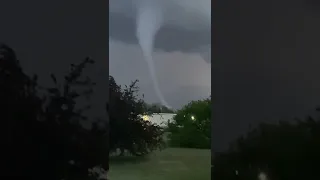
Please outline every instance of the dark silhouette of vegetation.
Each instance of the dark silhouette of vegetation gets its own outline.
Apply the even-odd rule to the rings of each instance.
[[[304,120],[297,119],[294,123],[284,122],[280,122],[276,124],[262,124],[257,128],[252,130],[245,136],[238,139],[230,148],[227,152],[215,156],[214,160],[213,177],[215,179],[226,179],[249,180],[257,179],[257,174],[264,171],[271,180],[281,180],[286,179],[291,180],[314,179],[320,179],[319,168],[318,162],[320,161],[320,120],[313,117],[309,117]],[[238,175],[234,172],[238,170]]]
[[[93,64],[95,62],[88,58],[77,65],[71,65],[70,73],[66,76],[63,83],[59,84],[55,76],[51,75],[53,81],[55,86],[51,88],[45,88],[38,85],[37,80],[37,76],[30,78],[24,74],[21,68],[13,50],[5,45],[0,45],[0,83],[2,88],[1,97],[1,111],[3,126],[1,133],[3,153],[1,159],[2,164],[5,168],[3,177],[26,177],[37,180],[47,179],[58,180],[62,179],[71,180],[89,179],[88,169],[98,165],[107,170],[108,166],[108,146],[107,142],[108,136],[106,127],[98,126],[98,122],[93,123],[93,129],[86,129],[81,126],[81,121],[88,121],[88,118],[81,113],[90,108],[90,106],[78,109],[75,108],[77,98],[83,96],[90,96],[93,84],[89,77],[81,81],[83,69],[89,64]],[[79,92],[73,87],[78,86],[85,88],[84,92]],[[39,95],[41,90],[43,95]]]
[[[195,101],[192,101],[181,109],[177,111],[177,113],[172,122],[169,121],[167,131],[169,132],[168,137],[169,142],[169,146],[173,147],[196,148],[210,149],[211,145],[211,99],[207,98],[207,99]]]
[[[162,135],[164,130],[159,126],[148,121],[144,121],[140,115],[148,114],[145,107],[145,102],[141,99],[138,96],[139,89],[136,85],[138,81],[132,82],[130,86],[125,86],[122,90],[122,87],[116,84],[115,79],[111,76],[109,77],[110,107],[109,113],[110,121],[110,150],[114,152],[118,149],[120,149],[120,155],[124,155],[125,150],[126,150],[133,155],[137,156],[141,156],[145,155],[154,150],[162,147],[163,143]]]
[[[145,107],[147,112],[152,113],[175,113],[175,111],[174,110],[162,105],[158,103],[155,103],[151,104],[145,103]]]

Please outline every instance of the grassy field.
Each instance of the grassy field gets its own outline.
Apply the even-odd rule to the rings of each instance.
[[[147,157],[142,158],[130,157],[115,157],[110,160],[110,167],[109,178],[112,180],[181,180],[210,180],[211,155],[211,151],[209,150],[188,149],[176,148],[170,148],[151,154]]]

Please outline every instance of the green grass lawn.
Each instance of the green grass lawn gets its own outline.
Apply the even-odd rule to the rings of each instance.
[[[209,150],[188,149],[178,148],[167,148],[166,150],[160,151],[155,152],[146,157],[142,158],[130,157],[115,157],[111,158],[110,163],[110,170],[109,175],[110,180],[181,180],[210,180],[211,155],[211,151]]]

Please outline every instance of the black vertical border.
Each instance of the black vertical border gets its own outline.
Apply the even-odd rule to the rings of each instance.
[[[106,7],[106,16],[105,14],[107,26],[106,31],[107,38],[105,39],[108,41],[107,43],[107,47],[106,51],[107,55],[108,58],[106,59],[107,63],[106,62],[107,67],[106,68],[107,72],[104,74],[107,74],[108,77],[106,77],[106,83],[108,84],[108,88],[106,88],[107,92],[106,92],[108,95],[105,97],[107,97],[106,102],[106,115],[107,127],[108,131],[107,132],[108,140],[107,144],[108,148],[108,152],[105,152],[108,154],[107,159],[108,168],[106,169],[108,174],[109,174],[110,165],[109,162],[109,156],[110,148],[109,144],[110,140],[109,141],[110,136],[109,135],[110,129],[109,125],[109,0],[101,0],[103,7]],[[107,176],[108,179],[108,175],[107,174]]]
[[[215,54],[213,49],[214,49],[215,44],[214,43],[214,34],[215,29],[214,22],[214,4],[211,0],[211,37],[211,102],[212,106],[211,117],[211,180],[212,178],[213,167],[214,149],[214,145],[213,141],[214,133],[214,125],[215,113],[214,109],[216,109],[215,101],[216,97],[215,99],[216,92],[215,94],[213,86],[214,82],[214,78],[213,77],[215,76],[214,73],[215,72],[213,63],[214,61],[213,54]]]

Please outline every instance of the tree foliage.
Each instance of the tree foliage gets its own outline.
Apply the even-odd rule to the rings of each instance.
[[[108,149],[106,142],[107,136],[107,132],[105,127],[98,127],[97,123],[93,123],[93,128],[88,130],[82,127],[79,123],[83,120],[89,120],[81,113],[91,107],[87,106],[79,109],[75,108],[77,98],[83,96],[89,96],[92,92],[92,86],[94,85],[88,77],[81,81],[83,69],[89,64],[95,63],[90,59],[86,59],[78,65],[71,65],[70,73],[66,75],[63,83],[60,85],[54,75],[50,75],[54,83],[54,87],[46,88],[39,86],[37,82],[37,76],[30,78],[24,74],[20,66],[13,50],[5,45],[0,46],[0,83],[3,91],[0,93],[1,99],[1,112],[3,123],[1,135],[3,145],[2,162],[4,166],[6,174],[1,174],[5,177],[28,177],[34,179],[47,179],[57,180],[64,179],[68,180],[79,179],[88,179],[88,169],[100,164],[104,169],[108,169],[108,157],[105,153]],[[72,87],[81,86],[85,88],[84,92],[79,92]],[[42,97],[38,92],[42,90]]]
[[[168,136],[170,146],[178,147],[195,148],[201,148],[210,149],[211,141],[211,99],[207,98],[207,99],[195,101],[192,101],[181,109],[177,111],[176,115],[173,120],[173,121],[168,123],[168,130],[170,133]]]
[[[141,116],[142,115],[148,113],[145,108],[145,103],[138,95],[139,89],[137,86],[137,80],[131,83],[132,84],[123,88],[121,86],[117,85],[115,79],[111,76],[109,77],[110,107],[110,148],[113,152],[119,148],[121,151],[121,155],[123,155],[124,151],[127,150],[132,154],[138,156],[145,155],[154,150],[161,147],[163,142],[162,137],[163,131],[161,127],[148,121],[144,121]]]
[[[312,117],[309,117],[304,120],[296,120],[295,123],[284,122],[280,122],[276,124],[261,124],[258,128],[251,130],[245,137],[240,137],[228,151],[218,156],[215,156],[214,163],[213,177],[217,179],[244,179],[248,180],[252,179],[256,179],[258,173],[262,171],[266,173],[270,179],[275,180],[289,179],[291,180],[314,179],[320,179],[320,176],[318,172],[319,166],[317,165],[320,160],[319,152],[320,148],[320,121]],[[238,170],[239,174],[235,175],[235,170]]]

